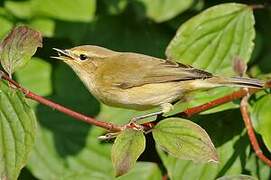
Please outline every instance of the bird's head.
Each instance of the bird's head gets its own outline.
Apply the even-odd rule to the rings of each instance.
[[[90,45],[83,45],[81,46],[74,47],[70,49],[63,49],[65,50],[54,48],[53,49],[58,52],[58,56],[52,56],[52,58],[61,60],[63,61],[73,68],[75,72],[81,71],[81,74],[83,71],[92,72],[99,66],[99,64],[106,60],[106,58],[117,54],[119,53],[102,47]]]

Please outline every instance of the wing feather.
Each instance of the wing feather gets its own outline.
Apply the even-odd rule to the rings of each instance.
[[[145,85],[143,84],[160,83],[178,81],[183,81],[197,79],[204,79],[212,77],[212,74],[202,70],[196,69],[189,65],[185,65],[180,63],[175,62],[152,57],[140,54],[132,53],[123,53],[110,58],[110,62],[104,63],[103,67],[99,69],[101,77],[104,81],[120,88],[125,89]]]

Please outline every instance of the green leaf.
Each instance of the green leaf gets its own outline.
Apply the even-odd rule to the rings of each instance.
[[[116,176],[120,176],[126,173],[131,169],[133,168],[136,163],[137,160],[144,150],[145,148],[145,137],[143,133],[143,132],[130,129],[125,129],[127,130],[122,131],[117,137],[112,147],[112,150],[111,155],[113,164],[115,171]]]
[[[265,144],[271,153],[271,133],[270,129],[271,125],[271,118],[270,120],[271,114],[270,108],[271,106],[271,95],[269,94],[266,95],[259,98],[252,106],[252,111],[251,116],[255,130],[261,135]]]
[[[256,180],[258,179],[252,176],[244,175],[231,175],[229,176],[224,176],[217,179],[218,180]]]
[[[254,45],[253,41],[255,37],[254,22],[253,12],[252,8],[246,5],[234,3],[229,3],[227,4],[222,4],[209,8],[198,15],[190,19],[179,28],[175,36],[167,48],[166,54],[169,59],[173,59],[185,64],[189,64],[197,68],[206,70],[213,73],[223,75],[234,75],[232,64],[234,58],[238,57],[242,59],[246,62],[248,62],[250,58]]]
[[[28,0],[29,1],[5,1],[5,8],[12,14],[16,17],[23,19],[26,19],[31,18],[33,9],[32,8],[32,1]]]
[[[13,23],[5,18],[4,17],[0,17],[0,22],[1,26],[0,31],[0,39],[2,39],[2,37],[3,37],[12,29]]]
[[[65,0],[54,0],[53,2],[50,0],[30,0],[21,2],[6,1],[5,3],[5,7],[14,15],[19,18],[28,19],[38,17],[40,16],[45,17],[50,17],[56,19],[68,21],[75,21],[88,22],[93,19],[96,7],[96,0],[82,0],[74,2],[75,1]]]
[[[149,180],[155,180],[162,179],[162,175],[159,168],[156,164],[148,162],[138,162],[133,169],[126,174],[117,178],[118,179],[119,180],[136,180],[140,179]],[[73,179],[86,180],[92,179],[99,180],[112,180],[116,179],[116,178],[110,177],[108,177],[108,175],[96,172],[97,173],[95,173],[87,171],[85,172],[74,172],[67,176],[63,177],[63,179],[68,180],[75,180]]]
[[[152,19],[157,22],[163,22],[168,20],[180,14],[186,10],[190,8],[194,1],[192,0],[184,0],[186,1],[180,0],[137,0],[135,5],[141,15],[145,11],[146,15]]]
[[[251,152],[250,158],[246,160],[246,164],[245,168],[247,172],[249,171],[250,172],[249,174],[253,176],[253,177],[257,177],[259,180],[270,179],[271,175],[271,171],[269,166],[268,166],[261,160],[258,157],[254,152],[254,149],[252,154]]]
[[[195,162],[217,162],[218,160],[217,154],[214,146],[206,131],[196,124],[191,121],[179,118],[168,118],[158,123],[153,130],[153,136],[156,142],[160,148],[175,157],[182,159],[188,160],[192,160]]]
[[[27,160],[31,149],[34,143],[35,136],[36,132],[36,121],[35,116],[31,108],[27,104],[23,95],[19,92],[12,89],[5,83],[1,81],[0,88],[0,160],[0,179],[17,179],[21,169],[25,166]]]
[[[32,19],[28,25],[36,30],[37,30],[41,32],[43,36],[48,37],[53,37],[54,35],[55,28],[56,24],[54,20],[47,18],[35,18],[37,19]]]
[[[54,18],[57,19],[69,21],[75,21],[88,22],[92,20],[93,19],[96,7],[96,0],[82,0],[78,1],[62,0],[54,0],[53,2],[50,0],[32,0],[33,2],[33,6],[37,8],[35,9],[34,10],[34,14],[37,15],[41,15]]]
[[[42,17],[35,15],[35,11],[38,11],[39,6],[37,7],[35,7],[35,5],[34,1],[29,0],[27,1],[5,1],[5,7],[11,14],[19,19],[24,19],[28,20],[26,21],[22,24],[26,24],[32,28],[36,30],[41,32],[43,36],[48,37],[53,37],[55,29],[55,22],[52,18],[43,16]]]
[[[10,75],[18,69],[24,66],[30,59],[35,53],[38,47],[42,47],[42,38],[40,33],[29,28],[25,26],[20,26],[15,28],[10,32],[10,33],[2,42],[0,46],[0,57],[1,63],[6,72]]]
[[[137,162],[134,168],[128,173],[124,175],[119,177],[118,179],[121,180],[137,180],[139,179],[154,180],[162,179],[162,175],[160,170],[157,164],[148,162]]]
[[[167,57],[182,63],[191,65],[197,68],[205,70],[218,75],[229,76],[235,75],[233,67],[233,62],[234,58],[238,57],[246,62],[249,61],[254,45],[253,41],[255,36],[253,11],[250,6],[233,3],[228,3],[214,6],[193,17],[182,25],[178,30],[175,36],[168,46],[166,52]],[[235,89],[222,87],[208,90],[208,92],[199,92],[189,95],[187,103],[187,108],[209,102],[211,100],[219,98],[231,93]],[[229,103],[215,108],[204,113],[212,113],[227,109],[239,107],[238,105],[233,103]]]
[[[250,144],[243,125],[242,118],[240,114],[240,110],[229,110],[213,114],[203,115],[195,117],[195,121],[208,132],[216,148],[219,155],[219,163],[215,164],[206,163],[204,164],[196,164],[190,161],[185,160],[181,160],[168,155],[159,149],[159,154],[168,173],[170,179],[175,180],[198,179],[208,180],[211,179],[215,179],[222,176],[229,175],[233,175],[240,174],[245,172],[254,174],[252,176],[268,177],[270,174],[270,168],[266,167],[265,171],[260,170],[259,173],[259,167],[264,167],[263,163],[260,162],[260,160],[255,161],[251,161],[249,169],[247,166],[252,154],[254,160],[256,160],[253,153],[250,152]],[[259,163],[262,166],[258,166]],[[268,173],[266,174],[260,174],[262,173]]]
[[[52,82],[51,78],[52,68],[50,64],[44,60],[41,59],[36,57],[33,57],[29,63],[22,69],[18,70],[15,74],[16,79],[21,85],[29,90],[38,94],[41,96],[51,95],[52,91]],[[32,75],[35,74],[35,76]]]

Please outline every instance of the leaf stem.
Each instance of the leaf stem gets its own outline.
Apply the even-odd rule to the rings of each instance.
[[[122,127],[112,123],[103,121],[100,121],[77,112],[63,106],[47,99],[40,96],[26,89],[21,86],[15,81],[11,79],[8,75],[1,71],[0,70],[1,76],[1,78],[7,81],[17,89],[21,91],[27,98],[34,100],[42,104],[50,107],[57,110],[74,118],[78,120],[83,121],[89,124],[97,126],[108,130],[111,132],[117,132],[122,130]]]
[[[252,146],[255,152],[259,159],[260,159],[264,162],[270,167],[271,167],[271,160],[266,157],[261,150],[258,142],[254,131],[253,128],[251,121],[251,119],[249,115],[248,108],[248,102],[249,94],[247,91],[247,95],[242,98],[240,108],[241,112],[246,128],[248,132],[248,136]]]

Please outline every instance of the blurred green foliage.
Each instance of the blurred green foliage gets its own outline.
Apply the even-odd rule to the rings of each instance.
[[[75,74],[67,65],[49,58],[53,54],[52,47],[67,48],[83,44],[94,44],[115,50],[137,52],[158,57],[165,58],[166,47],[173,38],[179,26],[198,13],[209,7],[227,2],[227,0],[210,1],[196,0],[179,1],[167,0],[53,0],[1,0],[0,5],[0,36],[1,40],[15,25],[24,24],[42,32],[44,39],[43,46],[25,68],[16,72],[15,77],[23,86],[43,96],[80,112],[105,120],[121,124],[128,121],[131,117],[142,112],[109,107],[101,104],[93,97],[89,93]],[[110,157],[111,144],[98,141],[97,137],[105,132],[98,128],[82,123],[49,108],[36,103],[30,102],[35,111],[39,123],[36,143],[26,167],[21,172],[19,179],[114,179],[114,173]],[[189,161],[175,159],[160,151],[157,152],[151,137],[147,136],[146,142],[147,148],[139,160],[147,162],[138,162],[133,170],[118,179],[161,179],[163,173],[174,179],[212,179],[226,175],[248,174],[261,179],[269,179],[271,175],[270,169],[259,160],[252,151],[238,110],[228,110],[237,106],[234,102],[215,114],[201,115],[193,118],[193,121],[197,122],[207,131],[218,150],[218,154],[220,158],[220,162],[217,166],[196,164]],[[271,23],[271,8],[267,4],[265,9],[257,9],[254,13],[256,24],[256,37],[254,50],[249,62],[248,74],[252,76],[266,78],[271,71]],[[257,128],[259,135],[270,138],[263,138],[270,150],[270,139],[271,131],[259,127],[259,117],[254,122],[258,124]],[[270,126],[270,119],[268,113],[262,109],[256,104],[254,111],[264,114],[262,126]],[[220,91],[210,92],[200,95],[206,98],[206,94],[213,97],[213,93],[221,95],[228,89]],[[267,96],[258,103],[262,106],[269,103]],[[250,4],[258,4],[265,3],[265,1],[245,1]],[[245,61],[249,61],[249,56],[245,56]],[[262,116],[256,113],[255,117]]]

